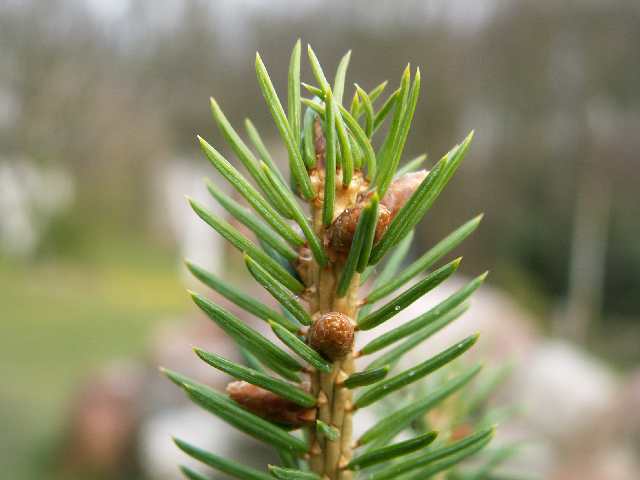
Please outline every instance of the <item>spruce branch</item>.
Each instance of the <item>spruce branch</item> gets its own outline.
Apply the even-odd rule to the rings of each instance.
[[[259,87],[288,154],[288,176],[279,170],[256,127],[247,119],[244,126],[253,152],[226,118],[216,99],[210,101],[213,118],[235,156],[248,173],[247,179],[214,147],[198,136],[201,149],[218,173],[242,196],[248,207],[227,195],[211,181],[206,188],[228,214],[252,231],[253,241],[194,199],[188,200],[195,213],[241,253],[252,279],[269,292],[280,309],[264,303],[191,262],[186,265],[195,277],[246,312],[268,323],[278,344],[255,330],[245,321],[198,293],[190,292],[194,303],[238,345],[246,366],[196,347],[196,356],[208,365],[235,378],[223,394],[173,371],[163,370],[170,380],[182,388],[191,400],[239,430],[274,447],[282,462],[259,470],[213,454],[176,438],[179,449],[204,464],[239,479],[260,480],[269,478],[331,480],[351,480],[360,470],[372,468],[367,478],[377,480],[392,478],[423,478],[451,468],[483,448],[493,436],[493,428],[479,428],[464,439],[435,441],[438,432],[423,431],[407,440],[390,443],[420,417],[466,386],[481,371],[479,366],[467,370],[380,419],[354,442],[355,413],[451,364],[477,342],[478,335],[472,335],[437,354],[400,372],[393,371],[401,358],[468,310],[470,296],[484,281],[486,273],[474,279],[434,307],[357,347],[359,330],[374,330],[448,279],[460,267],[459,257],[427,273],[478,227],[481,215],[467,222],[403,268],[417,226],[448,183],[469,149],[473,133],[442,157],[429,171],[420,169],[427,159],[425,154],[401,164],[413,117],[418,105],[421,79],[419,68],[412,76],[410,65],[403,71],[398,88],[380,100],[388,84],[386,80],[368,91],[356,83],[350,106],[343,106],[351,51],[342,56],[331,83],[311,46],[306,49],[315,84],[301,82],[301,40],[296,41],[290,57],[286,88],[286,113],[260,55],[256,54],[255,68]],[[387,348],[377,359],[358,366],[358,359]],[[187,467],[180,467],[186,478],[200,480],[205,477]],[[375,133],[390,119],[384,140],[374,142]],[[300,98],[302,87],[314,98]]]

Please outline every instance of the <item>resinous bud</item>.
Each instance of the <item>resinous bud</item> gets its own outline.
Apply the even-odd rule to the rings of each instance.
[[[316,318],[309,330],[308,335],[308,342],[310,346],[331,360],[337,360],[342,358],[352,351],[354,340],[354,325],[351,319],[345,314],[338,312],[328,312]]]
[[[345,209],[334,221],[327,230],[328,247],[332,253],[338,256],[346,256],[350,250],[353,240],[358,222],[363,210],[363,205],[359,204],[353,207]],[[390,211],[385,207],[380,205],[378,209],[378,219],[374,242],[378,242],[386,230],[391,219]]]

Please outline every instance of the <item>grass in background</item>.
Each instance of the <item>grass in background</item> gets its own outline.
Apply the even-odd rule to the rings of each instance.
[[[3,431],[0,440],[0,464],[5,472],[10,470],[14,479],[41,478],[36,472],[39,457],[62,431],[69,400],[79,380],[85,378],[92,370],[110,359],[140,355],[151,330],[162,322],[176,317],[188,309],[188,300],[178,279],[175,256],[168,252],[133,243],[129,238],[125,244],[112,243],[95,249],[91,259],[57,259],[28,264],[0,263],[0,371],[3,385],[0,389],[0,423]]]

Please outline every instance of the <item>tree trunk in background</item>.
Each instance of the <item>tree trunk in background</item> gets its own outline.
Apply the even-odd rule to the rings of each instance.
[[[600,315],[601,311],[607,241],[611,200],[610,180],[595,168],[591,166],[579,180],[577,195],[569,268],[569,289],[567,301],[566,313],[559,327],[560,334],[582,344],[586,339],[592,322]]]

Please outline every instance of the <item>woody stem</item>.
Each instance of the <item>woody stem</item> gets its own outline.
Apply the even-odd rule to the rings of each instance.
[[[312,375],[312,388],[318,399],[317,418],[338,430],[341,434],[337,439],[332,440],[319,436],[315,431],[311,431],[310,469],[328,480],[352,480],[352,472],[342,469],[352,457],[352,414],[351,410],[352,394],[341,382],[355,371],[353,353],[348,355],[334,362],[332,371],[328,373],[316,372]],[[343,263],[336,260],[323,269],[319,268],[314,277],[316,295],[311,304],[311,315],[319,315],[329,312],[340,312],[352,319],[357,318],[358,306],[357,292],[359,284],[359,274],[354,275],[346,294],[342,297],[337,297],[336,290],[342,269]],[[314,227],[320,236],[323,232],[321,208],[313,208]],[[348,201],[338,203],[346,204]]]

